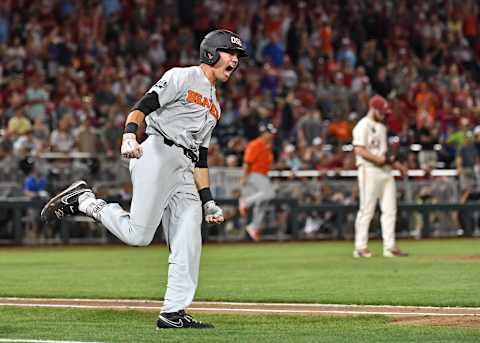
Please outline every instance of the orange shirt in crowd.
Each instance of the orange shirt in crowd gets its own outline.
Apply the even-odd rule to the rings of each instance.
[[[332,37],[333,36],[331,27],[328,24],[321,29],[320,34],[322,42],[321,45],[321,51],[323,54],[331,56],[333,54],[333,50]]]
[[[273,154],[271,145],[266,143],[265,140],[260,137],[250,142],[247,146],[244,155],[244,162],[248,164],[249,168],[249,172],[254,172],[263,174],[267,175],[271,167],[273,160]]]
[[[477,34],[477,30],[478,24],[476,15],[472,13],[471,13],[466,16],[464,23],[463,29],[465,36],[470,37],[475,37]]]
[[[422,90],[415,96],[415,101],[417,108],[417,119],[416,117],[417,124],[417,128],[421,128],[425,123],[424,118],[426,114],[427,124],[431,126],[435,120],[436,110],[434,100],[434,95],[430,91],[426,90]]]
[[[337,121],[332,121],[328,127],[328,131],[331,135],[335,136],[338,140],[345,143],[351,141],[352,137],[353,123],[350,122],[345,120],[339,120]]]

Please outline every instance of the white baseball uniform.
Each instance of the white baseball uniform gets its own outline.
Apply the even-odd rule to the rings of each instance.
[[[199,147],[208,147],[212,132],[220,115],[220,107],[216,98],[215,89],[199,66],[170,69],[148,92],[154,92],[158,97],[160,108],[146,116],[148,138],[142,143],[143,155],[138,159],[130,159],[130,168],[133,190],[130,212],[123,210],[119,204],[107,204],[100,211],[100,220],[110,232],[129,245],[144,246],[151,242],[158,227],[162,223],[165,238],[170,251],[167,289],[165,294],[162,312],[174,312],[185,309],[192,303],[197,286],[201,251],[201,238],[202,206],[194,179],[193,173],[195,165],[192,159],[198,158]]]
[[[395,226],[397,206],[396,201],[396,189],[394,177],[393,178],[391,167],[387,165],[380,167],[358,155],[356,157],[356,164],[358,168],[358,178],[360,205],[355,224],[355,250],[361,250],[367,248],[369,227],[376,208],[377,202],[380,200],[382,235],[384,252],[395,247]],[[353,146],[364,146],[370,153],[378,156],[387,154],[387,128],[382,124],[366,116],[357,123],[353,130]]]

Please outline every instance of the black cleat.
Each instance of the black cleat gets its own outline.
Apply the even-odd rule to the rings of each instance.
[[[200,329],[215,328],[212,324],[203,323],[195,320],[188,314],[183,310],[177,312],[165,313],[161,313],[157,321],[157,329],[163,329],[196,328]]]
[[[55,220],[61,220],[64,216],[69,215],[75,215],[80,213],[78,206],[79,204],[78,199],[81,194],[88,192],[92,192],[92,190],[87,187],[87,183],[84,181],[77,181],[72,184],[66,189],[54,197],[44,206],[41,212],[41,220],[46,223]]]

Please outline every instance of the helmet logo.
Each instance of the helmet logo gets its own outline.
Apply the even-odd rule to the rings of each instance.
[[[241,46],[242,46],[242,40],[241,42],[240,38],[233,36],[230,37],[231,43]]]

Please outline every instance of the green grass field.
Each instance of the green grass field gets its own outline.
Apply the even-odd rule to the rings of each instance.
[[[51,340],[68,340],[124,343],[153,342],[287,342],[295,343],[310,342],[384,342],[388,343],[395,342],[401,343],[410,342],[434,343],[443,342],[479,342],[480,330],[439,327],[422,327],[398,326],[390,324],[388,318],[380,316],[335,317],[318,316],[240,315],[202,315],[201,319],[214,323],[217,328],[206,330],[154,330],[154,316],[150,313],[130,311],[104,311],[57,309],[15,309],[7,308],[0,311],[0,338],[29,338]]]
[[[371,304],[480,307],[480,239],[458,240],[401,241],[400,246],[411,254],[409,258],[391,259],[380,257],[381,247],[380,242],[372,242],[370,247],[378,257],[360,260],[351,258],[352,242],[328,242],[206,245],[203,250],[200,283],[196,299],[212,301]],[[480,342],[480,328],[422,327],[392,325],[388,317],[378,316],[341,317],[276,315],[201,315],[202,320],[214,322],[217,329],[198,332],[155,332],[153,328],[156,315],[152,312],[60,309],[24,309],[2,307],[0,311],[0,338],[17,338],[120,342],[188,341],[195,342],[334,342]],[[123,246],[97,247],[5,248],[0,250],[0,296],[9,297],[114,298],[161,299],[165,288],[168,251],[163,245],[144,248],[136,248]]]

